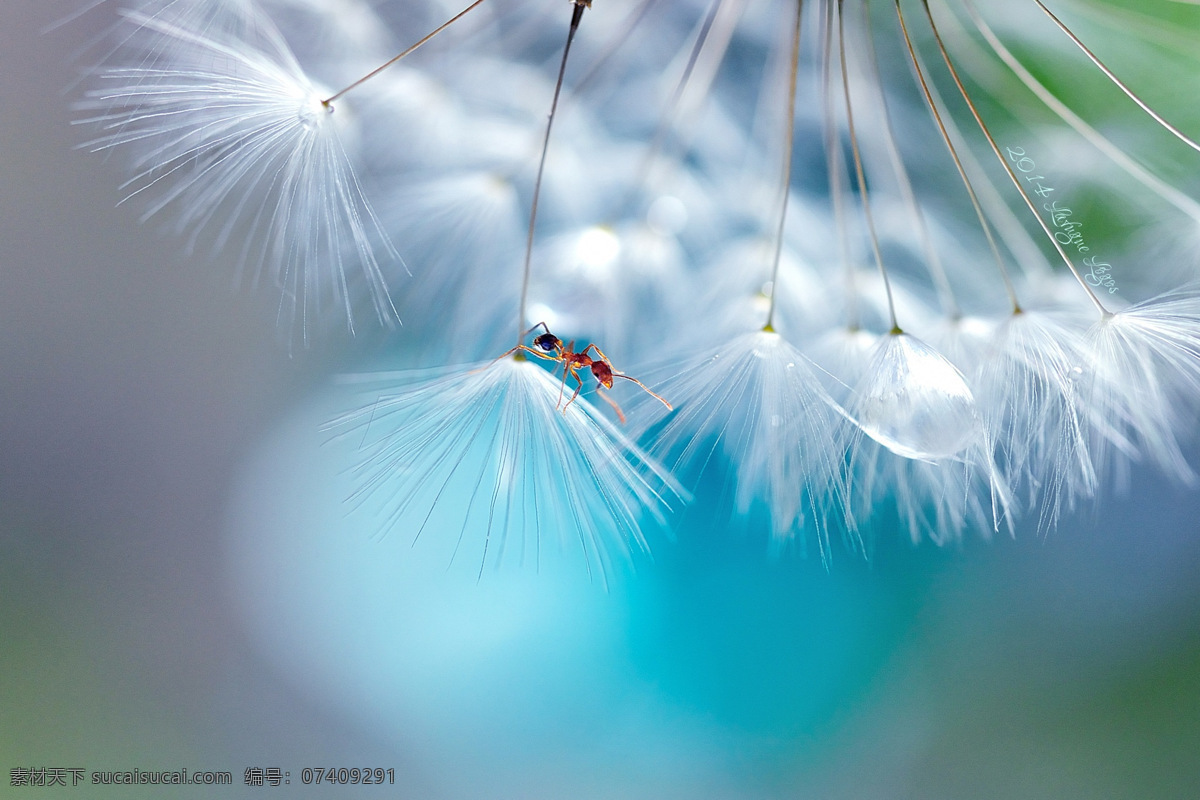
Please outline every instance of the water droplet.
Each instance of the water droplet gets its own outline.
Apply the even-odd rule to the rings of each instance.
[[[860,385],[855,410],[855,418],[863,432],[899,456],[927,460],[952,457],[964,451],[983,434],[975,400],[962,374],[943,356],[924,342],[905,333],[882,338],[866,377]]]

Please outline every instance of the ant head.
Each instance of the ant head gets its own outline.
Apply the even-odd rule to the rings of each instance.
[[[534,345],[539,349],[545,352],[554,352],[561,349],[561,339],[548,332],[537,336],[534,340]]]
[[[609,364],[606,361],[596,360],[590,366],[592,372],[597,381],[606,388],[612,388],[614,380],[612,370]]]

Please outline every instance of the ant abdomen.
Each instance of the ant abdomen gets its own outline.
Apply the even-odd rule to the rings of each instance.
[[[590,366],[592,372],[597,381],[606,388],[612,388],[613,384],[613,372],[608,362],[596,360]]]

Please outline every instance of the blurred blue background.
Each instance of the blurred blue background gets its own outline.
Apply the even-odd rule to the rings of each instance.
[[[571,554],[548,555],[539,571],[510,564],[476,582],[473,566],[455,567],[398,537],[374,540],[344,511],[344,458],[317,429],[344,401],[328,378],[345,364],[338,344],[288,359],[275,331],[273,298],[235,291],[227,265],[179,255],[175,239],[115,204],[120,169],[80,150],[64,88],[76,78],[70,60],[89,30],[41,31],[79,3],[7,0],[0,7],[0,763],[1,797],[404,796],[418,798],[999,798],[1196,797],[1200,788],[1200,496],[1137,474],[1128,498],[1110,497],[1094,515],[1076,514],[1044,539],[1030,531],[940,550],[880,527],[869,564],[839,549],[828,572],[815,558],[769,558],[761,538],[709,528],[693,516],[678,541],[653,540],[654,559],[640,558],[604,592]],[[234,787],[22,789],[9,787],[10,768],[230,770]],[[393,767],[396,788],[298,786],[305,766]],[[242,773],[252,765],[290,770],[287,789],[243,788]]]

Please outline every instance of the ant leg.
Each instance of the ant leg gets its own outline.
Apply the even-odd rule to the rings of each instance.
[[[578,384],[571,398],[563,407],[563,412],[565,415],[567,409],[575,400],[579,395],[583,387],[583,381],[576,371],[572,370],[572,374]]]
[[[519,344],[497,357],[492,363],[499,361],[521,350],[528,349],[523,345]]]
[[[561,408],[565,385],[568,375],[573,371],[570,362],[564,361],[563,373],[560,385],[560,390],[558,398],[556,402],[556,409]]]
[[[617,415],[620,423],[625,425],[626,421],[626,418],[623,412],[616,402],[605,392],[601,389],[597,387],[597,394],[607,403],[608,403]]]
[[[512,349],[527,352],[543,360],[556,361],[554,362],[561,361],[561,357],[556,354],[548,353],[534,349],[524,345],[520,345],[519,347]]]
[[[541,359],[555,361],[560,360],[555,356],[550,355],[538,351],[523,345],[517,345],[499,356],[495,359],[484,366],[472,371],[467,374],[475,374],[489,368],[505,358],[519,351],[529,353]]]
[[[594,350],[599,359],[600,360],[611,363],[610,360],[596,344],[590,342],[580,353],[580,355],[586,355],[589,350]]]
[[[667,401],[659,395],[648,388],[639,380],[628,375],[612,370],[612,376],[616,378],[621,378],[635,383],[647,393],[656,399],[661,403],[669,410],[673,410],[673,406]],[[611,362],[603,351],[595,344],[591,343],[582,350],[580,354],[587,354],[589,350],[594,350],[600,359],[611,366]]]
[[[640,380],[624,374],[614,372],[613,377],[624,379],[632,382],[638,385],[645,392],[656,399],[661,403],[669,410],[673,410],[673,406],[667,401],[659,395],[648,388]]]

